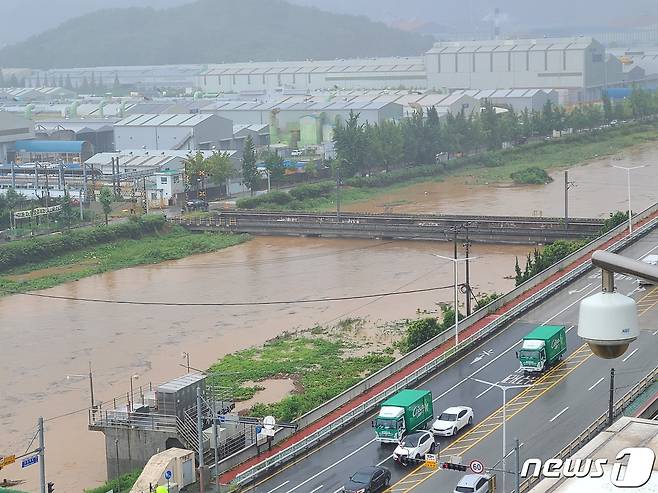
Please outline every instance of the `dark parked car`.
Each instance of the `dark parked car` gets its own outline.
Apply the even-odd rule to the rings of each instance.
[[[208,209],[208,203],[202,200],[197,199],[195,200],[191,200],[186,202],[186,209],[189,211],[207,211]]]
[[[376,466],[363,468],[352,475],[343,487],[343,491],[347,493],[372,493],[381,490],[388,486],[391,480],[391,473],[387,468]]]

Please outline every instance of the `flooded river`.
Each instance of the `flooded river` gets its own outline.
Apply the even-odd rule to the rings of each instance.
[[[183,373],[181,351],[190,352],[192,367],[206,368],[217,358],[229,352],[263,342],[285,330],[330,323],[344,317],[363,317],[377,322],[416,316],[416,309],[436,310],[436,303],[451,301],[450,289],[422,293],[326,303],[306,303],[229,307],[204,307],[124,305],[57,300],[26,296],[0,298],[0,336],[2,351],[0,362],[0,453],[23,453],[32,437],[39,414],[47,418],[46,436],[48,481],[55,481],[56,491],[70,493],[100,484],[105,477],[104,440],[101,433],[87,431],[88,381],[83,377],[89,361],[93,362],[96,399],[105,401],[127,392],[131,375],[138,375],[137,386],[172,378]],[[439,243],[283,238],[257,238],[247,243],[219,252],[158,265],[127,269],[89,278],[45,291],[60,296],[123,300],[223,303],[331,298],[444,286],[452,283],[452,265],[434,257],[434,253],[451,256],[451,245]],[[416,185],[370,202],[351,206],[351,210],[528,215],[563,215],[563,176],[558,172],[554,183],[539,187],[475,186],[464,184],[464,178],[426,185]],[[634,166],[644,164],[649,166],[633,172],[633,209],[641,210],[657,200],[658,160],[655,146],[647,146],[632,152],[625,152],[621,160],[607,159],[570,170],[570,178],[577,186],[570,191],[571,216],[599,216],[626,207],[626,174],[609,165]],[[477,292],[508,291],[514,282],[504,277],[513,273],[515,255],[523,259],[530,247],[475,245],[471,254],[479,257],[472,265],[472,282]],[[22,470],[15,464],[2,470],[0,478],[26,479],[25,491],[37,491],[38,466]]]
[[[285,330],[330,323],[344,317],[364,317],[376,322],[415,316],[417,309],[435,310],[437,301],[450,302],[453,291],[446,289],[422,293],[326,303],[305,303],[235,307],[186,307],[122,305],[56,300],[27,296],[0,298],[0,336],[2,340],[0,414],[0,443],[3,451],[23,452],[29,443],[38,415],[53,418],[88,406],[89,398],[87,378],[66,376],[85,374],[89,360],[93,363],[96,400],[106,400],[127,392],[131,375],[139,375],[136,386],[163,381],[183,373],[181,351],[191,353],[191,366],[205,369],[220,355],[263,342]],[[218,252],[153,266],[135,268],[99,275],[42,292],[60,296],[125,300],[216,303],[317,299],[419,289],[448,285],[452,282],[452,264],[432,256],[436,253],[451,256],[451,246],[445,243],[283,238],[257,238],[247,243]],[[98,484],[105,476],[103,434],[86,431],[87,411],[48,421],[46,430],[48,479],[55,482],[58,491],[75,492]],[[524,257],[530,247],[474,245],[472,254],[481,257],[472,263],[472,279],[476,292],[508,291],[514,282],[504,277],[513,273],[515,256]],[[23,470],[13,465],[3,470],[0,478],[28,478],[27,491],[37,491],[37,467]]]
[[[555,171],[550,174],[555,181],[547,185],[531,186],[515,186],[508,184],[499,184],[490,186],[468,185],[469,177],[453,177],[443,182],[423,183],[403,188],[369,201],[344,205],[343,209],[351,211],[463,214],[520,215],[537,215],[562,217],[564,213],[564,171]],[[577,166],[569,169],[569,181],[574,183],[569,192],[569,213],[571,217],[603,217],[610,211],[627,210],[627,181],[626,172],[612,166],[634,167],[644,165],[646,167],[631,171],[632,207],[634,212],[638,212],[658,201],[658,144],[648,144],[624,152],[618,156],[600,159],[583,166]]]

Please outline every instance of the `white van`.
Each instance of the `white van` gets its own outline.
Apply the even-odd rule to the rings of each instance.
[[[650,255],[648,255],[642,259],[642,263],[643,262],[656,266],[658,266],[658,255],[654,254]],[[653,285],[657,284],[655,282],[643,279],[640,279],[639,282],[641,286]]]

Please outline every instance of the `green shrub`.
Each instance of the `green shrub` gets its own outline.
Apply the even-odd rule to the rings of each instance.
[[[325,197],[335,192],[336,184],[334,181],[324,181],[316,183],[300,185],[292,189],[288,192],[295,200],[302,201],[306,199],[312,198]]]
[[[112,490],[116,493],[123,493],[129,491],[130,489],[135,483],[141,473],[140,469],[135,471],[122,475],[115,479],[107,481],[104,485],[90,489],[84,489],[85,493],[105,493]]]
[[[510,177],[518,184],[544,184],[552,182],[553,180],[544,169],[537,167],[528,167],[516,172],[511,173]]]
[[[39,262],[73,250],[77,250],[82,247],[105,243],[124,238],[136,239],[146,234],[150,234],[160,231],[166,223],[164,216],[154,215],[143,217],[136,221],[126,221],[105,226],[105,225],[88,228],[81,228],[54,235],[43,236],[20,240],[0,245],[0,272],[28,263]]]
[[[292,201],[292,196],[285,192],[281,191],[273,191],[254,197],[249,197],[236,200],[236,207],[243,209],[254,209],[259,207],[263,207],[269,204],[282,205],[286,205]]]

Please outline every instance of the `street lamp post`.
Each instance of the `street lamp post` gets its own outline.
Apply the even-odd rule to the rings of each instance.
[[[187,359],[186,360],[187,372],[188,374],[190,371],[190,356],[189,352],[184,352],[186,351],[182,352],[182,357]]]
[[[447,257],[436,254],[433,255],[436,257],[453,262],[454,268],[454,301],[455,323],[455,348],[457,347],[459,340],[459,336],[458,334],[459,330],[458,299],[458,262],[474,260],[479,257],[473,257],[455,258]]]
[[[612,165],[612,167],[619,169],[625,170],[627,173],[627,183],[628,205],[628,214],[629,236],[632,232],[632,221],[631,200],[631,192],[630,171],[646,167],[646,165],[637,166],[633,167],[627,167]]]
[[[94,395],[93,380],[93,376],[91,362],[89,362],[89,372],[87,375],[83,374],[71,374],[66,376],[66,379],[69,380],[72,378],[88,378],[90,387],[90,395],[91,407],[92,413],[95,412],[95,402]]]
[[[493,387],[497,388],[502,391],[503,402],[502,431],[502,467],[503,471],[502,476],[502,492],[505,493],[506,473],[507,475],[506,464],[507,451],[506,440],[506,422],[507,418],[506,411],[506,401],[507,403],[506,394],[507,390],[525,388],[530,387],[530,385],[502,385],[499,383],[490,382],[472,377],[470,377],[471,380]]]
[[[139,375],[135,374],[136,375],[131,375],[130,380],[130,397],[128,401],[128,411],[131,412],[133,411],[133,393],[134,395],[133,386],[133,381],[139,378]]]

